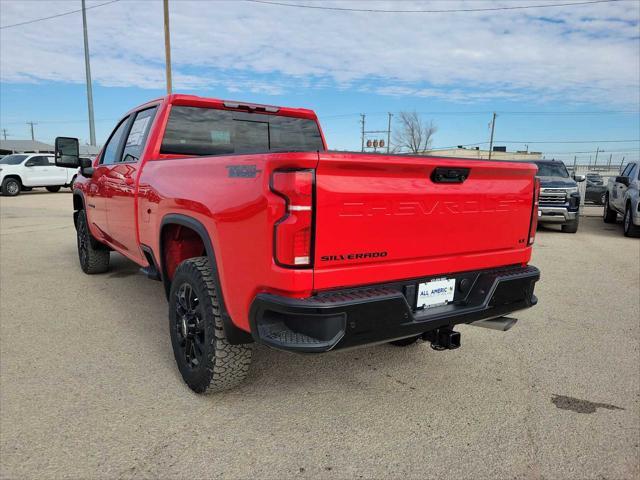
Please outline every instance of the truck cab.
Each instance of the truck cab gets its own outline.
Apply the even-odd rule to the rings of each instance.
[[[563,232],[570,233],[576,233],[579,225],[579,212],[581,200],[577,182],[585,181],[584,175],[576,175],[570,176],[563,162],[556,160],[538,160],[533,162],[538,168],[537,177],[540,181],[540,193],[538,215],[538,223],[545,223],[560,224]]]

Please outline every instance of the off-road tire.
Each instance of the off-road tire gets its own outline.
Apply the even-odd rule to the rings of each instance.
[[[3,196],[17,196],[20,192],[22,187],[20,181],[15,178],[11,177],[9,178],[5,178],[2,183],[1,187],[1,191]]]
[[[183,261],[178,267],[172,280],[169,301],[169,321],[171,341],[178,368],[186,384],[195,392],[205,394],[231,389],[241,383],[248,374],[252,355],[252,344],[234,345],[228,342],[223,326],[219,296],[219,290],[212,267],[207,257],[195,257]],[[190,301],[187,297],[189,289],[193,295]]]
[[[633,225],[632,217],[631,204],[627,204],[625,211],[623,222],[624,231],[624,235],[628,237],[640,237],[640,226]]]
[[[609,195],[606,195],[605,199],[603,215],[603,221],[606,223],[616,223],[617,219],[617,212],[609,207]]]
[[[574,219],[576,220],[571,221],[568,223],[562,225],[561,228],[562,232],[567,233],[575,233],[578,231],[579,223],[579,218]]]
[[[416,343],[421,336],[422,335],[417,335],[419,336],[415,336],[402,339],[389,342],[389,344],[400,347],[404,347],[412,345]]]
[[[48,192],[54,193],[58,192],[61,188],[60,186],[49,186],[47,187],[46,188]]]
[[[80,210],[78,213],[76,226],[78,254],[81,268],[87,274],[94,274],[103,273],[107,271],[109,267],[110,252],[106,247],[93,238],[89,230],[85,210]]]

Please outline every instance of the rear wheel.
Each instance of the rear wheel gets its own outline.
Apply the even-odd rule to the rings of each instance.
[[[577,217],[576,219],[568,223],[562,225],[561,228],[562,232],[569,233],[575,233],[578,231],[579,223],[579,218]]]
[[[61,187],[59,186],[49,186],[45,188],[51,193],[55,193],[59,191]]]
[[[640,226],[633,225],[632,216],[631,204],[627,204],[625,211],[623,222],[624,230],[624,235],[628,237],[640,237]]]
[[[5,178],[2,183],[1,188],[2,194],[5,196],[16,196],[20,193],[21,187],[20,181],[15,178]]]
[[[243,381],[248,373],[252,354],[252,344],[233,345],[227,340],[222,321],[220,302],[218,298],[219,289],[208,258],[204,257],[195,257],[184,261],[179,265],[172,280],[169,303],[170,336],[178,368],[184,380],[191,389],[198,393],[212,393],[233,388]]]
[[[404,347],[407,346],[412,345],[417,342],[417,341],[421,336],[422,335],[419,335],[415,336],[389,342],[392,345],[400,347]]]
[[[605,223],[615,223],[617,220],[617,212],[614,210],[610,208],[609,200],[609,196],[607,195],[606,194],[604,202],[603,219]]]
[[[88,274],[92,274],[103,273],[107,271],[109,266],[110,253],[108,249],[93,238],[89,230],[85,210],[80,210],[78,214],[76,230],[77,230],[77,245],[80,264],[83,271]]]

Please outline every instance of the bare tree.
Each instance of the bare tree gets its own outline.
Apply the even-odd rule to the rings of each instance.
[[[414,154],[422,153],[430,148],[434,134],[437,132],[437,127],[433,121],[425,121],[415,112],[399,112],[397,123],[398,125],[394,134],[394,152],[406,150]]]

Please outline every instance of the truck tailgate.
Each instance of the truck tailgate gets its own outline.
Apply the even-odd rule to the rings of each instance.
[[[320,153],[316,177],[316,213],[314,266],[314,289],[319,290],[345,286],[360,285],[523,263],[530,259],[531,249],[527,244],[532,207],[536,167],[527,163],[499,162],[433,157],[340,153]],[[465,175],[459,183],[442,182],[435,175],[440,173]]]

